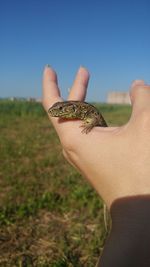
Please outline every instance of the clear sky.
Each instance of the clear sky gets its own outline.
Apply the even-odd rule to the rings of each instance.
[[[78,0],[74,1],[68,0],[9,0],[5,1],[0,1],[0,97],[14,96],[27,97],[41,97],[41,87],[42,73],[44,65],[48,63],[58,72],[59,84],[65,99],[68,89],[71,85],[76,72],[80,65],[86,66],[89,70],[91,74],[87,100],[96,101],[105,101],[108,90],[128,90],[131,82],[135,79],[143,79],[150,84],[150,0]]]

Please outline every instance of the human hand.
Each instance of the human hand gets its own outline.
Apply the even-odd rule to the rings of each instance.
[[[150,194],[150,86],[146,85],[140,80],[133,82],[130,93],[132,106],[132,114],[128,123],[120,127],[109,127],[105,128],[101,127],[96,127],[88,134],[82,134],[80,129],[81,121],[75,120],[77,121],[65,120],[60,122],[59,118],[55,118],[49,117],[53,124],[56,130],[63,148],[63,153],[66,159],[80,171],[93,186],[106,203],[109,208],[113,201],[119,198],[128,196],[145,195]],[[63,101],[58,88],[57,76],[52,68],[46,67],[44,71],[43,82],[43,105],[46,111],[56,102]],[[78,72],[68,97],[68,100],[73,100],[84,101],[86,93],[89,77],[89,73],[85,68],[81,67]]]

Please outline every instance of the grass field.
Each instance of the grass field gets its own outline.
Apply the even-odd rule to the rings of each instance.
[[[104,227],[103,218],[103,204],[95,192],[90,186],[65,160],[62,155],[58,138],[43,109],[40,104],[36,103],[22,102],[12,102],[1,100],[0,103],[0,267],[10,266],[27,267],[33,266],[40,267],[94,267],[102,250],[105,238],[107,234]],[[102,104],[104,105],[95,104],[101,110],[108,124],[113,125],[120,125],[127,121],[130,115],[131,109],[129,106],[110,105]]]

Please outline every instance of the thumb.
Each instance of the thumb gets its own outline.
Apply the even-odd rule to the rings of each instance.
[[[146,83],[142,80],[136,80],[132,83],[130,93],[131,102],[133,109],[132,113],[133,115],[138,113],[142,110],[145,110],[150,109],[150,86],[145,84]]]

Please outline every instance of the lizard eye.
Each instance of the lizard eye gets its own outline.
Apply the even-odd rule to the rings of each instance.
[[[76,106],[73,105],[72,107],[73,111],[76,111]]]
[[[61,105],[59,108],[59,110],[62,110],[63,109]]]

